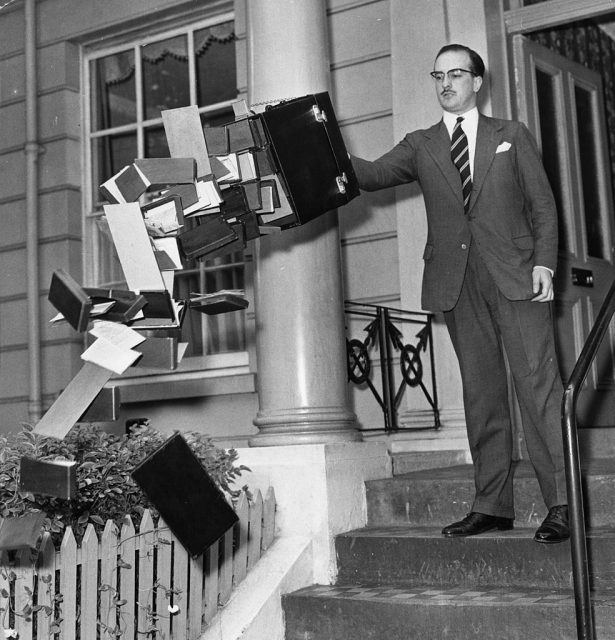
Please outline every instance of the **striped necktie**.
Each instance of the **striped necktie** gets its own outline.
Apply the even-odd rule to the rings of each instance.
[[[467,138],[461,126],[461,122],[463,121],[464,117],[458,117],[452,133],[451,144],[451,157],[453,162],[459,171],[462,184],[462,190],[464,205],[464,213],[468,212],[470,197],[472,186],[470,166],[468,142]]]

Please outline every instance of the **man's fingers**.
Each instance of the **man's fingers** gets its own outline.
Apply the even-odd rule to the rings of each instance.
[[[532,298],[532,301],[541,302],[547,302],[553,300],[554,295],[553,290],[553,285],[551,273],[546,269],[535,269],[533,272],[533,291],[536,295]]]

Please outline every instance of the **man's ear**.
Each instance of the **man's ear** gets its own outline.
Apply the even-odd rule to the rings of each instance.
[[[475,93],[478,93],[482,85],[483,79],[483,78],[479,76],[475,76],[473,80],[473,89]]]

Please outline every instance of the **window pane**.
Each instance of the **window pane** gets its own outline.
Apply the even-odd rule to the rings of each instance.
[[[197,102],[199,106],[203,106],[237,98],[235,42],[234,26],[232,22],[195,32],[196,73],[197,77]]]
[[[131,50],[97,59],[88,66],[91,77],[91,132],[100,132],[90,137],[92,173],[92,213],[88,218],[94,266],[90,271],[100,285],[125,287],[124,276],[112,241],[105,226],[98,186],[139,157],[170,157],[164,128],[160,122],[160,111],[194,104],[194,96],[198,96],[197,105],[210,108],[201,115],[203,126],[217,126],[234,120],[233,110],[228,105],[212,106],[237,98],[234,22],[230,21],[223,24],[194,31],[189,25],[184,33],[148,44],[133,43]],[[245,313],[241,311],[213,316],[192,312],[186,313],[182,330],[183,340],[189,344],[188,355],[201,355],[246,350]],[[175,299],[183,299],[194,293],[245,288],[243,253],[202,261],[186,262],[182,271],[176,272]],[[143,101],[142,113],[137,113],[136,96]],[[159,191],[152,191],[144,196],[145,200],[159,196]],[[195,58],[189,60],[188,51],[195,51]],[[141,84],[136,86],[137,76]]]
[[[93,130],[99,130],[134,123],[136,119],[136,105],[134,52],[130,50],[94,60],[90,64],[91,71],[92,93],[91,97],[92,123]]]
[[[238,311],[230,313],[209,316],[201,313],[191,312],[186,314],[182,328],[182,340],[189,343],[186,355],[203,355],[246,350],[245,323],[245,311]],[[224,289],[245,289],[243,256],[240,252],[227,256],[223,256],[207,261],[190,263],[188,268],[176,278],[176,298],[189,298],[191,293],[211,293]]]
[[[131,164],[137,156],[137,141],[135,133],[129,133],[125,134],[117,134],[94,139],[93,144],[94,149],[93,158],[93,191],[94,195],[93,199],[94,203],[99,201],[98,190],[99,185],[106,181],[114,175],[125,166]]]
[[[588,256],[605,259],[601,223],[601,209],[600,194],[601,190],[596,142],[595,138],[597,129],[595,121],[593,105],[593,93],[575,85],[575,94],[578,137],[579,158],[580,162]]]
[[[103,217],[97,219],[95,235],[96,249],[99,258],[98,263],[99,272],[98,283],[99,286],[122,288],[126,286],[125,280],[122,268],[117,256],[116,250],[109,231]]]
[[[160,110],[182,107],[190,104],[189,77],[187,46],[187,36],[179,36],[142,47],[141,52],[143,71],[143,91],[144,119],[160,118]]]
[[[568,240],[570,236],[569,226],[564,206],[563,185],[562,171],[560,165],[560,151],[558,145],[558,124],[562,118],[557,107],[557,97],[555,81],[554,77],[536,68],[535,72],[542,147],[542,159],[554,196],[559,216],[559,248],[563,251],[570,251],[570,246]]]
[[[226,107],[224,109],[206,113],[202,115],[201,119],[204,127],[210,127],[223,126],[234,120],[234,114],[232,108]]]
[[[158,126],[154,127],[146,128],[144,135],[145,153],[145,158],[166,158],[170,157],[170,153],[166,137],[165,131],[163,126]]]

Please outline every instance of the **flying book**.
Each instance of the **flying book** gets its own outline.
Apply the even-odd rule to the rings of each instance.
[[[241,290],[221,290],[216,292],[205,294],[191,294],[189,305],[190,309],[209,315],[213,315],[242,310],[248,307],[249,303],[245,297],[245,293]]]
[[[187,184],[193,182],[197,174],[196,163],[194,157],[173,157],[171,158],[141,158],[133,160],[135,165],[147,178],[153,187],[163,187],[168,185]]]
[[[0,520],[0,552],[5,551],[13,551],[21,549],[36,549],[38,541],[43,531],[43,526],[45,517],[45,513],[41,512],[34,512],[18,517],[7,518]]]
[[[77,490],[76,475],[76,461],[63,459],[43,460],[26,457],[22,457],[20,461],[20,475],[19,485],[20,491],[52,496],[68,500],[76,497]]]
[[[136,201],[149,187],[151,183],[137,165],[133,163],[124,167],[115,175],[100,186],[99,190],[102,196],[111,204],[119,204]]]
[[[48,298],[51,303],[62,315],[67,322],[77,331],[82,332],[86,330],[88,325],[93,304],[91,299],[80,285],[63,269],[59,269],[53,272],[49,291]]]
[[[188,552],[194,557],[199,556],[237,522],[238,518],[221,491],[180,433],[175,433],[132,471],[131,475],[157,509],[164,521]]]

